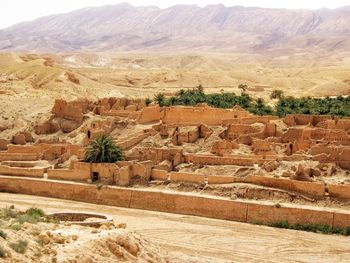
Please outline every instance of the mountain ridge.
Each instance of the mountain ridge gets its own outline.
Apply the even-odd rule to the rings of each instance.
[[[322,51],[327,52],[350,51],[350,6],[334,9],[318,9],[314,10],[300,9],[294,10],[274,8],[245,7],[239,6],[227,7],[221,4],[202,7],[194,5],[178,5],[164,9],[154,6],[148,6],[136,7],[127,3],[97,7],[88,7],[63,14],[59,14],[42,17],[32,21],[20,23],[0,31],[0,51],[35,51],[48,52],[71,51],[133,51],[137,50],[186,51],[217,51],[254,52],[259,53],[279,49],[292,52],[309,51]]]

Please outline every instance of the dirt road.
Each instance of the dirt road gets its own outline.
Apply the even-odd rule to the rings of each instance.
[[[350,237],[318,234],[289,230],[278,229],[261,226],[197,217],[146,211],[90,204],[49,198],[12,194],[0,193],[0,208],[14,204],[17,208],[40,207],[47,212],[62,211],[81,211],[102,213],[112,215],[116,222],[126,222],[128,229],[141,235],[161,248],[175,255],[184,254],[196,257],[202,262],[279,262],[328,262],[350,262]]]

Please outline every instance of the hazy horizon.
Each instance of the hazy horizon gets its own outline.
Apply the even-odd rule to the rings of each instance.
[[[326,8],[333,9],[349,5],[347,1],[341,0],[305,1],[284,1],[268,0],[263,2],[255,0],[243,0],[231,1],[223,0],[219,1],[213,0],[185,0],[187,1],[179,0],[162,1],[158,0],[131,0],[127,1],[119,0],[78,0],[74,1],[62,0],[59,2],[55,2],[40,0],[27,1],[19,0],[13,0],[10,2],[6,3],[6,8],[0,9],[0,29],[6,28],[18,23],[33,20],[39,17],[68,12],[83,8],[110,5],[114,5],[122,3],[129,3],[134,6],[148,6],[152,5],[161,8],[167,8],[176,5],[197,5],[201,7],[212,5],[222,4],[228,7],[233,6],[237,6],[269,8],[303,9],[315,9]]]

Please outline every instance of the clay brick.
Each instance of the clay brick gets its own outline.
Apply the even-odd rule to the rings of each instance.
[[[235,178],[231,176],[213,176],[215,175],[211,176],[209,174],[208,179],[208,184],[228,184],[233,183],[235,182]]]
[[[189,173],[185,173],[171,172],[170,175],[170,181],[175,182],[183,182],[199,184],[204,184],[205,177],[206,176],[197,174]]]
[[[333,212],[324,211],[318,210],[304,209],[292,207],[277,207],[272,205],[252,204],[248,204],[248,209],[247,222],[259,222],[265,224],[274,223],[283,221],[287,221],[291,224],[298,224],[296,223],[305,224],[319,224],[332,226],[333,222]]]
[[[152,169],[151,178],[153,180],[160,180],[167,181],[169,176],[168,172],[165,170]]]

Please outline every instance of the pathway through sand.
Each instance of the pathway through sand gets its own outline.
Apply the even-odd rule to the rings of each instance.
[[[47,212],[62,211],[82,211],[102,213],[112,215],[117,223],[126,222],[128,230],[136,232],[155,244],[175,255],[184,254],[198,257],[199,262],[276,262],[328,262],[350,262],[350,237],[310,233],[290,230],[278,229],[267,227],[191,216],[187,216],[106,206],[48,198],[13,194],[0,193],[0,208],[14,204],[17,208],[40,207]]]

